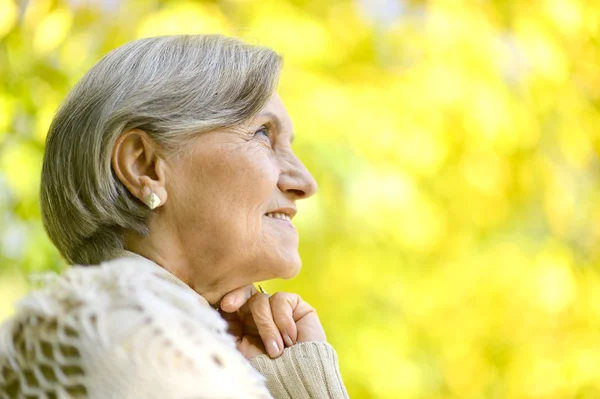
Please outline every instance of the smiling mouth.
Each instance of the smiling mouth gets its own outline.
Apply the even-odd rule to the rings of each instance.
[[[291,216],[285,213],[277,212],[269,212],[271,213],[267,213],[266,216],[271,218],[285,220],[291,222]]]

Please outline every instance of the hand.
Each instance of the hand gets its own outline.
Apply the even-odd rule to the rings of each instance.
[[[220,312],[222,316],[229,324],[229,332],[236,338],[239,351],[248,359],[261,354],[267,354],[272,358],[279,357],[283,352],[284,348],[292,346],[298,342],[321,341],[326,343],[326,337],[315,309],[305,302],[296,294],[278,292],[273,295],[259,293],[253,285],[249,285],[231,292],[224,296],[220,303]]]

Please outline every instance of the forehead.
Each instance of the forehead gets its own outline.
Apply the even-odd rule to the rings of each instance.
[[[269,109],[272,112],[277,112],[275,111],[287,113],[287,110],[286,110],[282,100],[278,93],[274,92],[276,93],[273,93],[268,101],[263,108],[263,110]]]
[[[293,130],[292,122],[287,110],[280,96],[276,93],[274,93],[257,116],[259,118],[264,118],[275,119],[275,121],[279,126],[282,131],[288,131],[292,132]]]

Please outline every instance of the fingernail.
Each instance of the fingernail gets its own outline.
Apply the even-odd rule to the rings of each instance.
[[[283,336],[284,342],[285,342],[287,346],[293,346],[294,344],[292,340],[288,334],[284,333]]]
[[[229,307],[234,305],[235,301],[233,298],[228,298],[228,299],[224,301],[221,305],[222,309],[224,307]]]
[[[277,343],[274,339],[269,339],[267,345],[267,350],[269,354],[271,357],[275,357],[279,355],[280,349]]]

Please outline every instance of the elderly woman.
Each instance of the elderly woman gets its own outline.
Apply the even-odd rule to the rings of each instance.
[[[333,348],[328,344],[316,312],[297,295],[257,293],[252,283],[274,278],[291,278],[299,272],[298,235],[291,221],[296,213],[296,202],[315,194],[316,182],[292,151],[293,130],[290,118],[276,90],[282,60],[274,51],[217,35],[154,37],[132,42],[109,53],[81,79],[58,112],[49,130],[42,174],[41,199],[43,222],[50,237],[68,263],[95,266],[75,267],[20,302],[16,315],[5,323],[0,332],[0,398],[347,398]]]

